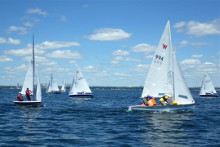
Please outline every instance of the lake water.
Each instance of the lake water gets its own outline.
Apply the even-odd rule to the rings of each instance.
[[[220,146],[220,98],[200,98],[198,95],[199,91],[191,91],[196,103],[194,110],[186,112],[156,112],[152,113],[144,112],[128,112],[127,110],[129,105],[141,104],[141,99],[137,98],[141,95],[142,89],[112,90],[92,90],[95,96],[93,99],[85,99],[87,100],[69,98],[67,92],[59,95],[47,95],[43,90],[43,106],[39,107],[32,107],[16,106],[13,101],[19,91],[14,89],[0,89],[1,100],[0,103],[0,146],[91,146],[97,147],[104,146],[156,146],[161,147],[168,146]]]

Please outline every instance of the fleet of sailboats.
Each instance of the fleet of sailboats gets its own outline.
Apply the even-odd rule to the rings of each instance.
[[[73,79],[73,80],[69,93],[69,97],[84,98],[93,98],[93,95],[90,88],[89,87],[87,82],[83,76],[82,72],[80,70],[76,64],[75,67],[76,65],[75,75]]]
[[[25,78],[23,86],[21,92],[22,95],[26,95],[26,91],[28,87],[31,92],[32,97],[31,99],[33,100],[29,101],[25,100],[21,101],[14,101],[15,104],[24,105],[32,105],[41,104],[42,95],[41,92],[41,87],[39,77],[38,71],[37,74],[37,84],[36,93],[34,88],[35,78],[35,71],[36,73],[35,67],[35,63],[34,46],[34,36],[33,38],[33,43],[32,54],[32,58],[29,64],[28,70]]]
[[[188,88],[184,79],[177,60],[175,51],[173,50],[171,38],[170,21],[168,21],[162,35],[158,45],[147,76],[145,82],[143,90],[141,96],[143,98],[148,95],[156,98],[160,98],[166,95],[170,97],[177,102],[178,105],[173,105],[163,106],[161,105],[153,106],[137,105],[129,106],[128,111],[142,111],[175,110],[189,109],[194,106],[195,102]],[[28,88],[31,92],[31,100],[14,101],[15,104],[24,105],[37,104],[41,104],[42,97],[41,90],[41,86],[39,78],[39,75],[35,66],[34,41],[34,35],[33,37],[32,58],[30,62],[22,88],[20,93],[24,96],[26,95],[26,91]],[[93,94],[87,82],[82,73],[77,65],[75,65],[75,73],[69,92],[69,97],[80,98],[93,98]],[[219,97],[210,78],[208,74],[206,73],[203,80],[199,95],[202,97]],[[66,92],[66,84],[64,81],[60,90],[52,74],[45,93],[52,94],[59,94],[62,92]],[[34,87],[36,77],[37,85],[35,89]],[[17,89],[20,89],[19,84],[17,84]]]
[[[51,94],[60,94],[61,93],[55,80],[53,76],[53,74],[51,74],[51,77],[47,87],[46,93]]]
[[[172,99],[176,101],[179,105],[174,106],[174,105],[167,107],[169,106],[153,106],[153,107],[138,105],[133,106],[129,106],[129,110],[139,110],[141,111],[146,110],[148,111],[162,109],[181,109],[190,107],[195,104],[195,102],[187,86],[183,77],[177,61],[175,53],[172,47],[171,36],[170,26],[170,22],[168,21],[165,28],[160,40],[148,73],[145,83],[143,91],[141,97],[145,96],[150,95],[154,97],[161,97],[165,95],[172,97]]]
[[[200,90],[200,94],[198,94],[202,97],[218,97],[218,95],[212,82],[208,74],[206,73],[204,76],[204,80],[202,81],[202,85]]]

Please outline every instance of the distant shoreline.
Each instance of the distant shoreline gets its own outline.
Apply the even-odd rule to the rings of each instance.
[[[91,89],[112,89],[110,90],[119,89],[139,89],[137,90],[141,89],[142,91],[143,87],[141,86],[128,87],[122,86],[90,86]],[[16,86],[0,86],[0,89],[16,89]],[[200,87],[191,87],[188,89],[193,90],[200,90]],[[218,91],[220,90],[220,87],[218,87],[214,88]],[[42,89],[46,89],[44,86]],[[68,90],[70,87],[67,87]]]

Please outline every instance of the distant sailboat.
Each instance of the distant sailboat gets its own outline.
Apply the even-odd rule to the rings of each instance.
[[[24,105],[32,105],[41,104],[42,95],[41,94],[41,87],[39,79],[39,75],[37,71],[37,85],[36,94],[34,89],[35,75],[35,65],[34,48],[34,36],[33,39],[33,43],[32,56],[32,60],[30,61],[28,69],[23,86],[21,92],[22,95],[26,95],[26,89],[28,88],[32,91],[31,95],[32,95],[31,101],[14,101],[15,104]]]
[[[204,76],[204,81],[203,79],[202,85],[200,90],[200,94],[198,94],[202,97],[218,97],[218,95],[210,78],[208,74],[206,73]]]
[[[129,110],[141,110],[141,111],[145,110],[149,111],[170,109],[181,110],[192,106],[195,102],[185,82],[183,77],[174,52],[172,47],[171,36],[170,26],[170,22],[168,21],[166,26],[162,35],[156,51],[147,76],[144,87],[141,97],[143,97],[147,95],[150,95],[154,97],[161,97],[165,95],[172,97],[172,99],[176,101],[179,105],[163,106],[150,106],[152,107],[147,106],[137,105],[133,106],[129,106]]]
[[[47,90],[46,93],[51,94],[59,94],[62,92],[60,92],[57,84],[54,78],[53,79],[53,74],[51,74],[51,78],[48,84]]]
[[[83,75],[77,66],[76,64],[76,71],[75,76],[72,83],[69,94],[69,97],[87,98],[93,98],[93,95],[84,77],[83,76]]]
[[[66,92],[66,83],[64,81],[60,91],[62,92]]]

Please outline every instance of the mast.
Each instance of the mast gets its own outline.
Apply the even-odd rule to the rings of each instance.
[[[34,49],[34,33],[33,35],[33,42],[32,55],[32,60],[33,64],[32,62],[33,66],[32,65],[33,69],[33,90],[32,95],[33,93],[33,100],[35,98],[34,95],[34,84],[35,70],[35,62]]]
[[[170,46],[171,58],[170,56],[171,64],[171,68],[172,72],[171,70],[172,75],[171,73],[172,79],[172,83],[171,81],[172,89],[172,97],[175,101],[175,84],[174,79],[175,81],[174,76],[174,53],[176,52],[173,51],[171,37],[170,22],[169,23],[169,42]]]

